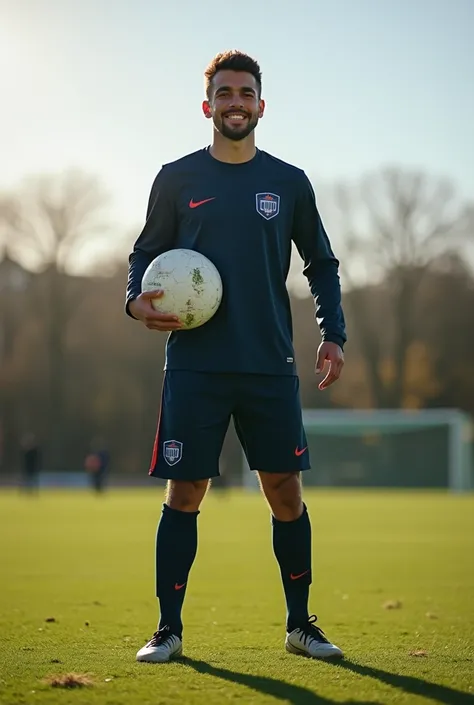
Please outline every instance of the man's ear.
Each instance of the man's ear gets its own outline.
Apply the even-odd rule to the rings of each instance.
[[[266,107],[265,102],[263,99],[260,99],[259,102],[259,118],[262,118],[264,114],[265,108]]]
[[[212,112],[209,101],[208,100],[204,100],[202,104],[202,109],[204,116],[208,119],[212,117]]]

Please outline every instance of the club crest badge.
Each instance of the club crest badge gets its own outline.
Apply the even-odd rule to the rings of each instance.
[[[182,455],[183,443],[178,441],[172,440],[163,442],[163,455],[165,460],[168,465],[172,466],[178,463],[182,459]]]
[[[262,217],[268,220],[278,215],[280,207],[280,196],[270,193],[258,193],[256,196],[256,210]]]

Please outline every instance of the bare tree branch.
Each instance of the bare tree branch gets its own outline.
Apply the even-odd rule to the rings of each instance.
[[[8,206],[1,209],[0,216],[10,233],[13,247],[17,250],[31,253],[42,267],[53,266],[62,271],[66,269],[75,249],[89,239],[102,237],[108,228],[101,216],[108,199],[97,180],[78,171],[72,171],[56,176],[42,176],[28,179],[20,191],[8,199]]]
[[[336,185],[333,192],[333,207],[336,211],[343,242],[340,259],[345,278],[354,290],[354,295],[348,299],[355,326],[365,358],[368,376],[376,402],[379,406],[385,403],[400,406],[403,398],[407,351],[415,339],[414,320],[418,294],[423,279],[433,262],[442,254],[457,250],[468,241],[473,242],[474,224],[474,205],[463,203],[449,180],[435,178],[419,171],[405,171],[392,166],[380,171],[366,175],[354,184],[341,183]],[[383,330],[377,329],[367,315],[372,296],[377,296],[385,307]],[[384,388],[380,375],[383,358],[388,352],[393,360],[395,373],[390,389]],[[360,272],[365,270],[366,274],[365,286],[360,287]],[[384,345],[374,345],[373,340],[379,340],[384,337]]]

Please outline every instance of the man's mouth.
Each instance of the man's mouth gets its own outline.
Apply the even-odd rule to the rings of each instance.
[[[247,119],[247,115],[243,113],[237,112],[229,112],[224,115],[224,118],[234,124],[238,124],[241,123]]]

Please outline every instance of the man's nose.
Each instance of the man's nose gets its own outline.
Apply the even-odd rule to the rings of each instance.
[[[238,108],[242,109],[243,107],[243,103],[242,99],[240,95],[236,95],[232,97],[230,107],[233,108]]]

